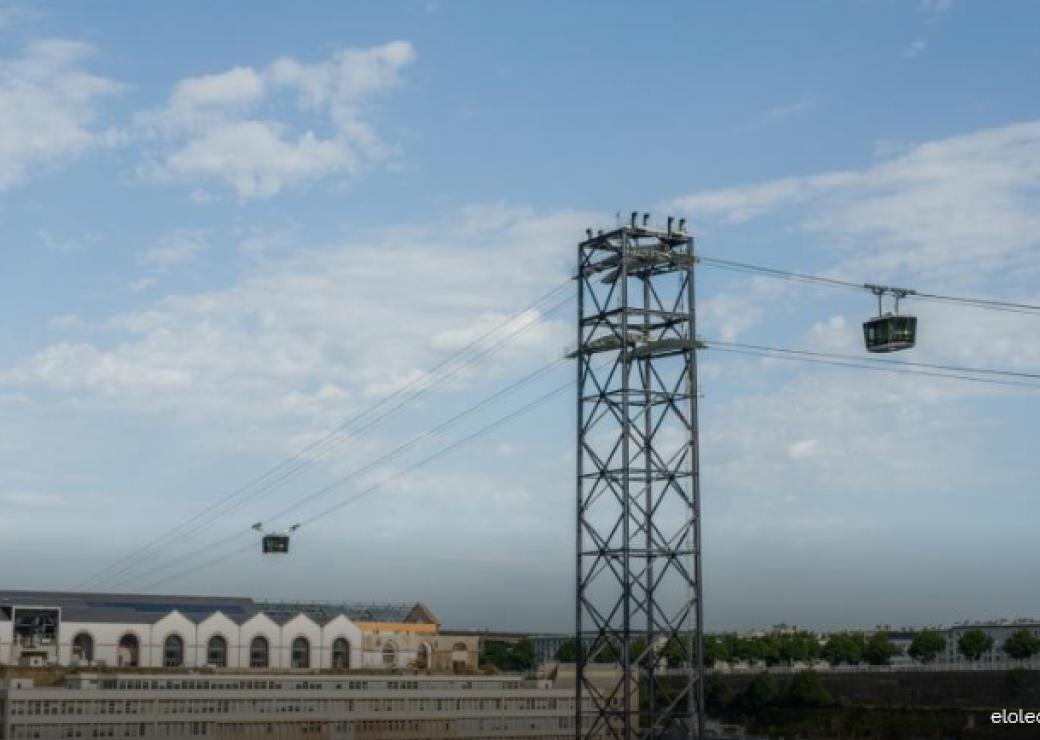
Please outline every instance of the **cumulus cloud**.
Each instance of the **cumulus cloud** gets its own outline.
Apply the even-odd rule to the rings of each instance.
[[[140,310],[116,315],[103,322],[111,341],[91,343],[56,342],[0,376],[9,383],[73,390],[92,389],[166,409],[172,405],[187,412],[231,414],[265,417],[338,415],[398,388],[454,349],[483,332],[566,276],[574,237],[594,216],[565,212],[541,215],[524,208],[493,205],[466,209],[452,218],[452,231],[440,223],[397,227],[369,241],[347,243],[325,249],[307,249],[251,264],[240,280],[229,288],[167,297]],[[519,364],[558,356],[570,337],[569,316],[533,312],[523,319],[532,326],[497,353],[503,365],[484,371],[493,375]],[[158,246],[150,258],[155,265],[173,265],[195,253],[196,242],[189,237]],[[525,267],[517,270],[515,257],[523,254]]]
[[[850,265],[890,276],[898,273],[929,274],[937,281],[964,267],[991,275],[1008,269],[1025,270],[1035,262],[1040,217],[1030,197],[1040,185],[1040,121],[1029,121],[918,145],[891,159],[866,168],[781,179],[739,187],[695,193],[672,200],[665,208],[689,212],[696,221],[715,220],[738,224],[786,209],[803,208],[802,229],[833,239],[833,245],[855,246],[857,256]]]
[[[896,505],[902,492],[970,501],[970,488],[986,486],[978,471],[989,471],[997,432],[979,404],[1011,396],[1035,399],[1035,391],[940,379],[718,354],[709,349],[704,358],[708,418],[704,423],[706,489],[719,491],[715,525],[726,533],[779,531],[808,536],[817,517],[825,530],[848,532],[876,515],[858,500],[872,500],[880,472],[894,487],[883,505]],[[691,194],[668,203],[670,209],[692,213],[695,226],[711,223],[715,241],[751,228],[757,218],[794,236],[770,244],[770,258],[735,258],[784,268],[811,253],[814,271],[857,282],[878,281],[944,294],[993,297],[1039,304],[1040,220],[1035,202],[1040,186],[1040,121],[1007,125],[891,151],[883,161],[857,169],[821,173]],[[869,298],[858,316],[842,313],[843,293],[807,290],[799,283],[768,281],[776,289],[765,293],[760,277],[749,283],[741,276],[741,291],[713,291],[702,299],[703,332],[725,336],[727,315],[743,320],[738,333],[762,336],[758,343],[862,356],[861,320],[871,311]],[[1035,316],[988,311],[911,299],[903,307],[920,318],[918,345],[911,357],[895,359],[1031,371],[1040,366],[1040,343]],[[1014,490],[1016,477],[1032,475],[1019,470],[999,483]],[[784,496],[795,496],[798,506],[778,510]],[[713,317],[709,301],[727,297]]]
[[[164,238],[144,252],[139,259],[140,263],[154,268],[160,271],[165,271],[182,265],[195,259],[209,246],[207,232],[199,230],[181,230]],[[154,284],[154,280],[150,281],[146,278],[132,283],[130,288],[135,292],[141,292]]]
[[[407,42],[397,41],[376,47],[339,50],[322,62],[310,64],[288,57],[279,58],[265,69],[239,66],[225,72],[181,80],[174,88],[165,108],[140,113],[136,120],[138,132],[153,145],[152,161],[141,170],[161,180],[221,182],[233,188],[240,198],[270,196],[293,184],[335,174],[357,175],[365,166],[382,161],[395,154],[395,148],[383,141],[371,121],[373,99],[401,83],[401,71],[415,59],[415,49]]]
[[[47,39],[29,44],[20,57],[0,61],[0,192],[25,181],[43,169],[71,159],[109,140],[109,135],[98,123],[98,109],[101,101],[119,92],[123,87],[113,80],[86,72],[82,63],[94,53],[89,45],[63,39]]]

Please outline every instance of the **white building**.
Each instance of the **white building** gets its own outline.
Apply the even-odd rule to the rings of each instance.
[[[87,666],[135,668],[211,668],[233,670],[344,670],[366,668],[415,668],[461,673],[477,669],[478,641],[472,637],[443,635],[436,617],[421,603],[410,606],[313,603],[257,603],[248,598],[0,591],[0,665],[27,666]]]
[[[19,740],[30,738],[164,737],[169,738],[216,737],[225,739],[314,737],[349,740],[376,738],[386,740],[460,738],[573,740],[574,688],[555,687],[549,681],[526,681],[516,676],[339,675],[261,674],[195,674],[161,673],[101,674],[89,673],[71,674],[63,687],[36,687],[31,679],[0,680],[0,737]]]

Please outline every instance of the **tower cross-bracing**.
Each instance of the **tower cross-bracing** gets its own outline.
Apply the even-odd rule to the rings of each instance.
[[[576,725],[578,738],[695,738],[703,735],[703,660],[698,435],[693,237],[670,217],[666,227],[650,226],[648,216],[633,213],[629,224],[592,235],[578,245],[577,430],[577,569],[576,632],[578,636]]]

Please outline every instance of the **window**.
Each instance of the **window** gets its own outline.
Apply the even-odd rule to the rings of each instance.
[[[425,643],[421,643],[417,652],[417,664],[420,669],[430,669],[430,647]]]
[[[265,668],[269,666],[269,641],[264,637],[258,636],[253,638],[250,645],[250,668]]]
[[[184,648],[183,641],[178,635],[169,635],[164,642],[163,659],[163,665],[166,667],[180,667],[183,663],[183,656]]]
[[[395,644],[392,642],[387,642],[383,649],[383,666],[395,666],[397,662],[397,650]]]
[[[227,641],[221,636],[214,636],[208,641],[207,650],[207,664],[222,668],[227,667]]]
[[[132,634],[127,634],[120,638],[118,645],[117,658],[118,665],[121,667],[136,667],[139,663],[139,645],[137,637]]]
[[[333,642],[332,649],[332,667],[336,669],[348,669],[350,666],[350,649],[348,641],[342,637],[337,639]]]
[[[309,668],[310,647],[309,642],[305,637],[299,637],[294,640],[292,644],[291,668]]]
[[[73,658],[83,662],[91,662],[93,659],[93,639],[88,633],[79,633],[74,638],[72,642],[72,654]]]

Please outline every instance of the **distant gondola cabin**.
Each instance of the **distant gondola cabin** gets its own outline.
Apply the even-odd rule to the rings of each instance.
[[[290,539],[289,535],[283,534],[267,534],[262,539],[262,550],[263,554],[287,554],[289,551],[289,545]]]
[[[917,318],[912,316],[893,314],[885,314],[868,320],[863,324],[864,338],[867,350],[876,353],[904,350],[914,347],[916,339]]]

